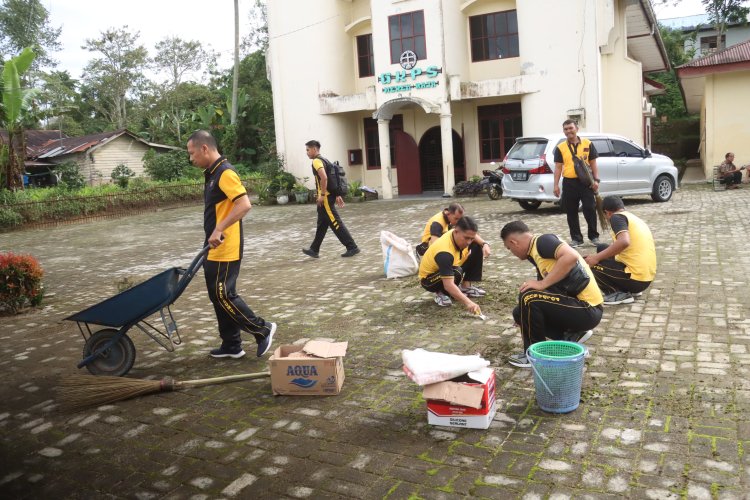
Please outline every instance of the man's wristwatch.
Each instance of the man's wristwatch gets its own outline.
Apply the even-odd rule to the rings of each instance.
[[[600,182],[600,179],[598,178],[593,178],[594,181],[598,183]]]
[[[483,246],[487,245],[488,247],[489,245],[489,243],[485,241],[482,245]]]

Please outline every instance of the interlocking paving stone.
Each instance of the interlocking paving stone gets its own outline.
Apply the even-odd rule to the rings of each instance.
[[[423,198],[347,205],[341,213],[363,252],[352,259],[341,259],[342,246],[329,233],[317,260],[300,253],[314,236],[314,206],[254,207],[245,222],[246,250],[237,290],[260,315],[279,322],[276,345],[318,338],[350,341],[343,392],[336,397],[273,397],[267,379],[148,396],[69,414],[59,412],[55,390],[59,376],[75,373],[84,342],[74,325],[60,319],[117,293],[118,281],[144,281],[164,269],[189,262],[202,244],[200,206],[90,223],[0,234],[0,248],[36,255],[44,268],[46,291],[55,293],[41,308],[0,319],[0,401],[0,493],[12,498],[465,498],[744,498],[750,489],[750,322],[747,308],[746,240],[748,236],[750,193],[688,187],[662,205],[643,198],[625,199],[627,207],[648,222],[656,238],[660,272],[651,287],[632,304],[609,307],[590,342],[580,408],[569,415],[544,414],[536,405],[531,372],[508,366],[504,359],[522,345],[510,316],[520,282],[533,275],[533,268],[504,251],[498,230],[509,221],[521,218],[536,232],[553,232],[568,240],[564,215],[551,205],[526,213],[510,200],[463,199],[468,214],[475,216],[494,253],[485,266],[486,297],[478,300],[489,321],[481,322],[468,317],[459,306],[438,309],[415,279],[385,280],[378,232],[385,228],[416,243],[425,221],[446,204],[443,199]],[[401,372],[400,350],[415,347],[461,354],[482,353],[496,369],[498,412],[488,431],[428,426],[420,389]],[[266,370],[266,359],[214,360],[206,352],[220,341],[200,273],[173,307],[183,341],[171,354],[137,331],[130,332],[138,353],[131,377],[192,379]]]

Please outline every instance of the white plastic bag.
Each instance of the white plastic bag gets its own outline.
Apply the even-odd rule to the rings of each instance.
[[[490,362],[477,355],[456,355],[426,351],[418,347],[418,349],[402,351],[403,368],[408,377],[419,385],[425,385],[445,381],[476,370],[489,366]]]
[[[418,270],[418,264],[414,253],[414,249],[409,242],[404,239],[399,237],[388,231],[381,231],[380,238],[384,261],[384,272],[387,278],[396,278],[410,276],[416,274]]]

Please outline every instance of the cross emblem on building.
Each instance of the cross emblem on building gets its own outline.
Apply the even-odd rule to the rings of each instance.
[[[418,59],[416,54],[412,50],[407,50],[402,53],[400,57],[400,64],[403,69],[409,70],[415,67]]]

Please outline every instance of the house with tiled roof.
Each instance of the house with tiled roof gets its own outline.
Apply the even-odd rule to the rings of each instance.
[[[158,154],[181,148],[148,142],[126,129],[118,130],[70,138],[59,131],[30,130],[25,132],[26,146],[26,173],[35,176],[47,174],[54,171],[56,166],[62,163],[72,161],[79,165],[79,170],[88,184],[92,185],[111,182],[111,172],[121,163],[140,176],[144,175],[143,157],[148,150],[155,150]],[[8,139],[5,131],[0,131],[0,138]]]
[[[701,137],[700,155],[707,178],[711,177],[713,166],[723,162],[726,152],[735,152],[737,165],[750,164],[750,117],[750,41],[746,41],[684,64],[676,69],[688,112],[700,114]]]

